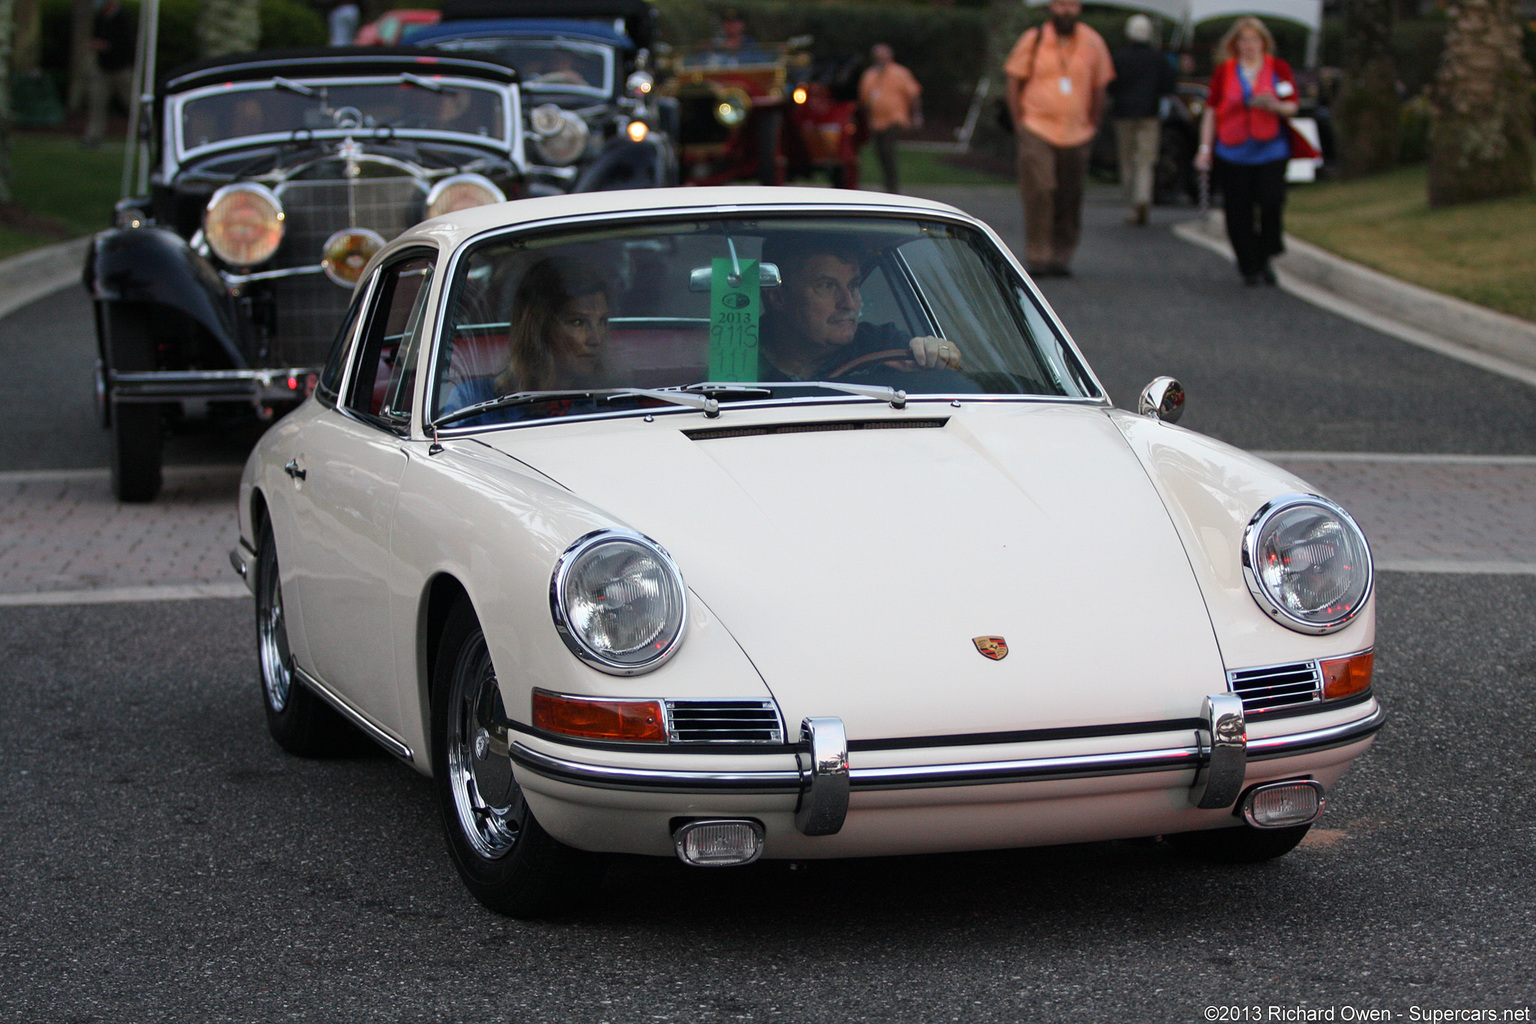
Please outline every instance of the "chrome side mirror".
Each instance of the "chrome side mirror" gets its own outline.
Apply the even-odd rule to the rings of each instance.
[[[1142,391],[1139,398],[1137,411],[1141,415],[1149,416],[1170,424],[1177,422],[1184,411],[1185,393],[1181,384],[1177,379],[1166,376],[1159,376],[1151,381]]]

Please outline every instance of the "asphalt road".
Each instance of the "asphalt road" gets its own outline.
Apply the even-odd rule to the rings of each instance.
[[[1532,1012],[1536,989],[1529,948],[1536,929],[1536,757],[1536,575],[1384,574],[1380,581],[1376,686],[1391,715],[1376,744],[1332,795],[1328,814],[1298,850],[1274,864],[1240,869],[1198,865],[1150,842],[701,872],[664,860],[618,859],[585,905],[548,922],[518,923],[483,912],[462,889],[447,859],[427,781],[382,754],[313,762],[285,756],[266,736],[255,677],[250,602],[239,599],[0,609],[0,689],[10,705],[0,727],[0,1021],[1044,1021],[1359,1020],[1364,1009],[1406,1022],[1457,1009]],[[1047,282],[1047,292],[1115,398],[1126,405],[1156,372],[1181,375],[1191,395],[1186,424],[1254,449],[1497,454],[1536,451],[1536,391],[1382,337],[1272,290],[1244,289],[1222,260],[1156,229],[1123,229],[1112,195],[1098,194],[1076,278]],[[8,429],[0,470],[102,465],[105,442],[91,421],[89,308],[69,291],[0,321]],[[202,430],[172,446],[176,461],[238,460],[241,446]],[[1018,246],[1017,205],[1009,194],[964,197]]]

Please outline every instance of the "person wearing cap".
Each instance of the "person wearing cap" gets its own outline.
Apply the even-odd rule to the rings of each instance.
[[[1070,264],[1080,238],[1083,199],[1091,144],[1104,111],[1107,87],[1115,76],[1111,55],[1101,35],[1080,20],[1081,0],[1050,0],[1048,21],[1021,34],[1004,64],[1008,110],[1016,129],[1019,180],[1024,213],[1027,268],[1033,276],[1070,276]]]
[[[1125,24],[1126,45],[1117,49],[1113,55],[1115,77],[1108,87],[1117,145],[1120,180],[1131,211],[1128,223],[1139,226],[1147,225],[1153,196],[1155,168],[1160,146],[1160,107],[1162,98],[1173,93],[1177,83],[1174,68],[1155,44],[1152,19],[1143,14],[1134,14]]]

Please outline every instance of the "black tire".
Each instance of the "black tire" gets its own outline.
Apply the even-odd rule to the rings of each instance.
[[[1184,833],[1166,836],[1168,843],[1184,855],[1216,863],[1237,864],[1259,863],[1280,857],[1295,849],[1311,828],[1309,824],[1287,828],[1261,829],[1245,826]]]
[[[120,402],[110,397],[111,479],[114,493],[120,501],[138,503],[151,501],[158,493],[162,484],[162,458],[164,434],[163,410],[161,404]],[[155,347],[146,310],[113,305],[105,310],[102,321],[106,327],[105,364],[110,372],[136,372],[156,369]]]
[[[449,614],[442,633],[432,679],[432,779],[450,856],[467,889],[488,909],[516,918],[535,918],[576,900],[599,862],[594,856],[572,849],[550,836],[536,821],[513,776],[508,747],[510,732],[486,641],[471,605],[462,600]]]
[[[258,673],[269,732],[284,750],[299,756],[314,757],[353,752],[361,745],[361,735],[333,708],[299,681],[295,673],[287,636],[277,553],[270,521],[262,529],[255,571],[255,600]]]

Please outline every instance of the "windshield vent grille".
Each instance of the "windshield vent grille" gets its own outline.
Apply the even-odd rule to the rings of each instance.
[[[860,430],[942,428],[947,424],[947,418],[923,418],[925,419],[825,421],[821,422],[747,426],[732,428],[707,428],[684,431],[690,439],[697,441],[768,435]]]
[[[784,735],[777,710],[771,700],[726,700],[716,701],[670,700],[665,702],[669,721],[669,740],[674,743],[782,743]]]
[[[1228,675],[1231,690],[1242,698],[1245,712],[1252,714],[1309,703],[1320,698],[1320,678],[1316,662],[1305,662],[1231,671]]]

